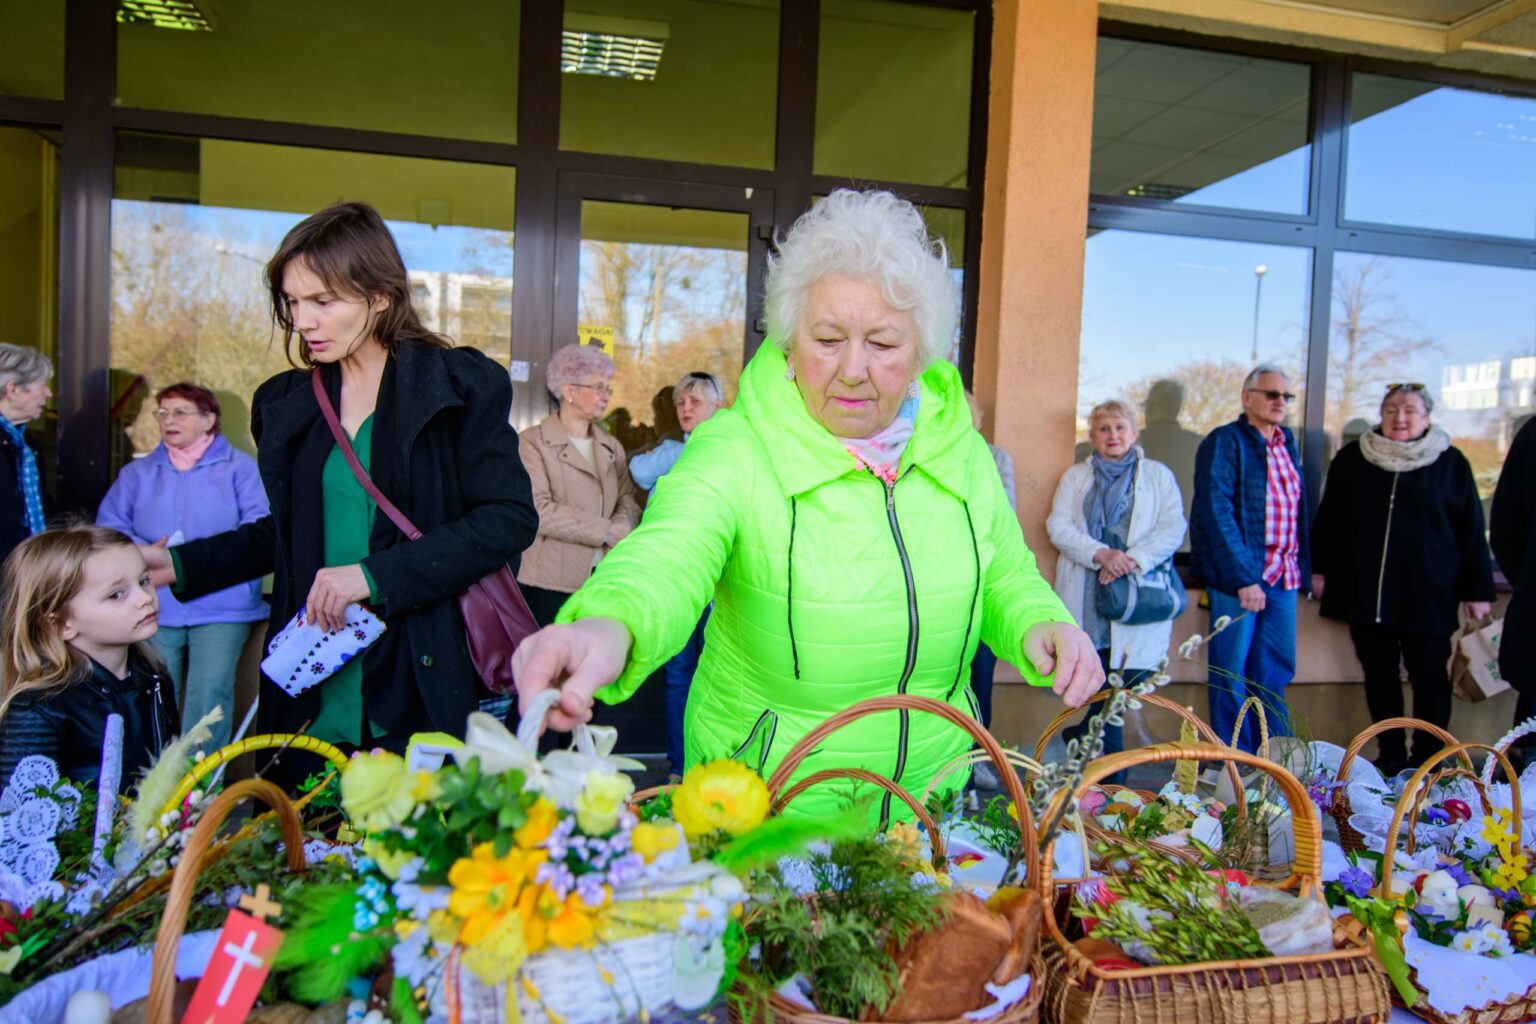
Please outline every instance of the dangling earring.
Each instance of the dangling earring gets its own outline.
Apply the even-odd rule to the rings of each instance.
[[[791,365],[786,367],[785,376],[786,381],[794,382],[796,378],[794,367]]]
[[[910,382],[905,391],[904,396],[908,399],[915,399],[919,397],[919,384],[915,379]]]

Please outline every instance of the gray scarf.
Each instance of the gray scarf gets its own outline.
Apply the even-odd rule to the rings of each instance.
[[[1136,465],[1142,454],[1138,445],[1116,462],[1103,459],[1095,452],[1090,457],[1090,464],[1093,471],[1093,482],[1085,501],[1086,529],[1089,535],[1102,542],[1108,542],[1108,530],[1122,522],[1131,504]]]
[[[1408,472],[1432,465],[1450,446],[1450,436],[1440,427],[1432,425],[1422,437],[1409,441],[1394,441],[1382,435],[1378,426],[1361,435],[1359,442],[1362,454],[1368,463],[1387,472]]]

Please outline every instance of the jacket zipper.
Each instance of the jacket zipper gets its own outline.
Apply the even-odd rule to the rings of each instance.
[[[157,671],[154,675],[154,691],[153,710],[151,716],[151,720],[154,742],[157,752],[165,747],[165,743],[161,734],[162,699],[161,694],[161,676]]]
[[[1381,614],[1386,560],[1387,556],[1396,494],[1400,473],[1394,473],[1384,534],[1378,580],[1375,621],[1378,625],[1382,621]]]
[[[897,694],[905,694],[914,669],[919,635],[919,625],[914,578],[909,557],[904,542],[894,504],[894,482],[885,483],[887,518],[902,567],[906,588],[909,616],[909,632],[905,664],[897,689]],[[898,709],[899,725],[897,759],[891,780],[900,783],[906,763],[910,713],[907,709]],[[892,796],[888,791],[882,799],[880,828],[883,832],[889,821]]]

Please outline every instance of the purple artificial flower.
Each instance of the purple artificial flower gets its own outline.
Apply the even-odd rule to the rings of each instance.
[[[595,874],[588,874],[580,877],[576,884],[576,891],[583,902],[589,907],[598,908],[604,903],[603,876]]]
[[[607,874],[608,881],[616,888],[630,882],[641,874],[645,866],[643,858],[638,854],[630,852],[615,859],[609,867]]]
[[[1506,889],[1490,888],[1490,894],[1497,898],[1499,904],[1510,902],[1520,902],[1523,898],[1518,888],[1512,887]]]
[[[1457,882],[1458,887],[1467,885],[1474,884],[1463,864],[1458,861],[1453,861],[1439,866]]]
[[[545,845],[548,856],[551,861],[563,860],[566,855],[573,831],[576,825],[574,817],[566,817],[559,821],[546,840]]]
[[[535,883],[546,884],[562,901],[579,884],[569,868],[562,863],[546,861],[537,868],[535,876]]]
[[[1373,880],[1370,874],[1357,866],[1351,865],[1340,874],[1338,880],[1344,891],[1357,898],[1363,898],[1367,896],[1373,884]]]
[[[1424,813],[1425,820],[1430,824],[1435,825],[1447,825],[1451,823],[1451,817],[1449,812],[1439,807],[1433,807],[1426,810]]]

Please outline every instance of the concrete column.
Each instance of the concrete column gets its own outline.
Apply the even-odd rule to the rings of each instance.
[[[1073,453],[1097,30],[1097,0],[997,0],[995,7],[974,381],[992,441],[1011,452],[1017,468],[1018,511],[1027,540],[1048,578],[1053,578],[1055,558],[1043,528],[1054,490]]]

